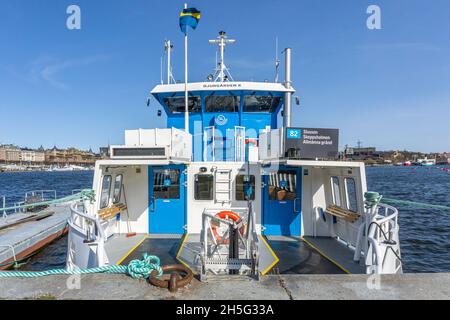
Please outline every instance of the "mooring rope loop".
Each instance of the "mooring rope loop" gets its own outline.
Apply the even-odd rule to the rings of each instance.
[[[126,274],[135,279],[145,278],[143,279],[148,279],[153,271],[157,271],[159,277],[163,276],[163,271],[160,265],[160,259],[156,256],[149,255],[145,253],[142,258],[142,260],[133,260],[127,265],[114,265],[94,268],[86,269],[76,269],[72,270],[62,269],[58,269],[43,271],[4,271],[0,272],[0,278],[35,278],[56,275],[74,275],[97,274],[101,273],[110,274]]]

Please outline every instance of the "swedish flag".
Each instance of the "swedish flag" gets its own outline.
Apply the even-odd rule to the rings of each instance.
[[[180,15],[180,27],[182,32],[186,34],[187,32],[187,26],[189,26],[193,29],[195,30],[200,20],[201,14],[202,13],[195,8],[187,8],[182,11]]]

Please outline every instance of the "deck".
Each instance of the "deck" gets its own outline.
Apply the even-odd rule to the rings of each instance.
[[[321,238],[267,237],[267,241],[280,261],[269,273],[273,275],[278,274],[288,275],[301,274],[343,274],[347,273],[364,274],[364,267],[352,261],[352,251],[332,238]],[[109,239],[106,245],[106,251],[111,264],[127,265],[130,261],[141,258],[144,253],[159,256],[162,265],[182,263],[189,266],[195,273],[199,272],[196,267],[201,248],[200,241],[200,235],[189,235],[185,237],[181,235],[146,235],[141,234],[128,238],[124,235],[116,235]]]

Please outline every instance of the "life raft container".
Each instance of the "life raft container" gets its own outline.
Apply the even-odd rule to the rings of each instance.
[[[221,219],[229,219],[233,220],[236,224],[239,224],[242,220],[240,216],[236,213],[231,211],[223,211],[219,213],[215,216]],[[229,238],[224,237],[226,236],[221,236],[218,231],[218,226],[212,226],[211,228],[213,235],[216,240],[217,244],[223,244],[228,245],[229,243]],[[244,236],[246,228],[244,224],[239,228],[240,236]]]

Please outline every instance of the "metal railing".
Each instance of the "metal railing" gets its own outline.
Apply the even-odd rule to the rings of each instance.
[[[25,193],[25,202],[31,198],[34,199],[38,199],[41,201],[52,200],[56,200],[57,198],[57,194],[56,190],[35,190],[33,191],[29,191]]]
[[[72,204],[70,208],[71,212],[71,215],[68,221],[69,229],[69,248],[76,246],[78,251],[71,250],[69,249],[67,259],[66,267],[70,270],[81,268],[91,268],[104,266],[109,262],[106,254],[105,247],[106,237],[98,217],[88,214],[85,205],[84,201],[80,201]],[[91,257],[94,253],[95,258],[86,259],[86,257]]]
[[[0,196],[0,198],[2,202],[2,207],[3,209],[6,208],[6,196]],[[2,214],[3,218],[7,218],[7,215],[5,210],[1,210],[0,213]]]
[[[97,216],[88,215],[90,214],[84,212],[84,206],[83,202],[76,202],[71,205],[71,216],[69,220],[69,224],[73,227],[77,228],[79,232],[84,233],[87,241],[94,241],[98,242],[103,241],[106,239],[104,231]]]
[[[369,246],[366,257],[366,264],[369,272],[378,274],[387,273],[396,273],[401,270],[402,266],[399,241],[398,210],[394,207],[384,204],[379,204],[376,209],[376,213],[368,226],[367,239]],[[390,272],[385,271],[390,270]]]
[[[233,221],[222,219],[215,215],[222,209],[205,209],[202,216],[202,224],[203,228],[202,237],[202,251],[201,258],[203,265],[203,272],[211,271],[215,273],[221,268],[228,270],[240,270],[242,266],[245,266],[245,270],[250,270],[246,267],[251,266],[251,273],[256,276],[258,271],[259,247],[259,240],[256,228],[256,218],[252,203],[250,203],[249,208],[232,208],[228,209],[240,215],[242,221],[237,224]],[[243,246],[244,250],[243,255],[239,254],[239,258],[230,258],[227,253],[221,253],[219,248],[220,244],[216,240],[212,229],[213,225],[224,224],[239,231],[245,223],[245,233],[237,232],[239,243]],[[224,259],[222,256],[226,256]]]

